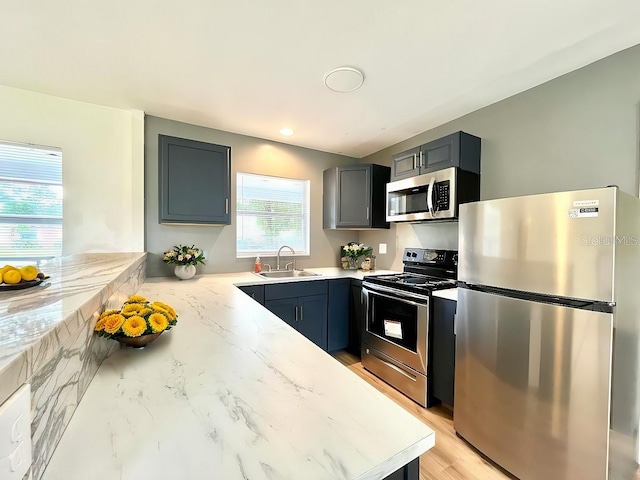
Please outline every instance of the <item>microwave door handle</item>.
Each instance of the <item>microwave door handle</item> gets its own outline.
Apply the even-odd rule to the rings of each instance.
[[[429,211],[430,214],[432,218],[436,216],[435,215],[433,200],[433,194],[435,182],[435,177],[431,177],[429,184],[427,195],[427,204]]]

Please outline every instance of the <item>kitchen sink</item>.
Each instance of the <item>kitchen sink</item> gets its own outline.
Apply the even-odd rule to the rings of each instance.
[[[302,270],[275,270],[271,271],[267,271],[256,274],[265,278],[292,278],[314,276],[319,276],[319,274],[314,273]]]

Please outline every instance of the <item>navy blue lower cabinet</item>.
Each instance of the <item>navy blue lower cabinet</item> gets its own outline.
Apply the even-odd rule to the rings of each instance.
[[[289,282],[265,285],[265,307],[324,350],[327,351],[327,322],[328,300],[328,283],[325,279],[321,281]]]
[[[266,308],[297,330],[297,324],[296,320],[298,304],[298,298],[284,298],[286,299],[270,300],[266,301],[265,304]]]
[[[364,300],[362,294],[362,281],[360,280],[353,279],[350,286],[351,290],[349,322],[350,323],[349,340],[348,350],[359,358],[361,357],[361,349],[362,333],[364,328],[365,316],[366,313],[364,305]]]
[[[239,286],[238,288],[246,294],[262,305],[264,304],[264,285],[249,285],[247,286]]]
[[[328,343],[327,347],[329,352],[333,352],[345,350],[349,347],[350,325],[350,297],[351,279],[335,279],[329,281],[328,318]]]
[[[324,350],[327,351],[327,295],[314,295],[316,296],[298,297],[297,330],[306,337]]]
[[[454,407],[455,349],[455,343],[454,324],[457,305],[456,301],[441,298],[433,296],[433,310],[431,360],[432,369],[430,373],[431,381],[431,393],[444,404]]]

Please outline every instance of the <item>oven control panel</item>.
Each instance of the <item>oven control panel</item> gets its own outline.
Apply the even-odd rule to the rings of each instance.
[[[405,248],[403,258],[403,263],[435,264],[442,264],[450,262],[453,255],[457,255],[457,252],[445,250],[425,249],[415,248]]]

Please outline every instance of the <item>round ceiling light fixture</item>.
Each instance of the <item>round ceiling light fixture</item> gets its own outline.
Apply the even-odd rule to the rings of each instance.
[[[326,86],[333,91],[342,93],[346,93],[354,91],[362,85],[364,81],[364,76],[362,72],[356,68],[343,66],[334,69],[325,74],[323,79]]]
[[[287,127],[280,129],[280,133],[285,136],[290,136],[294,134],[295,133],[293,129]]]

